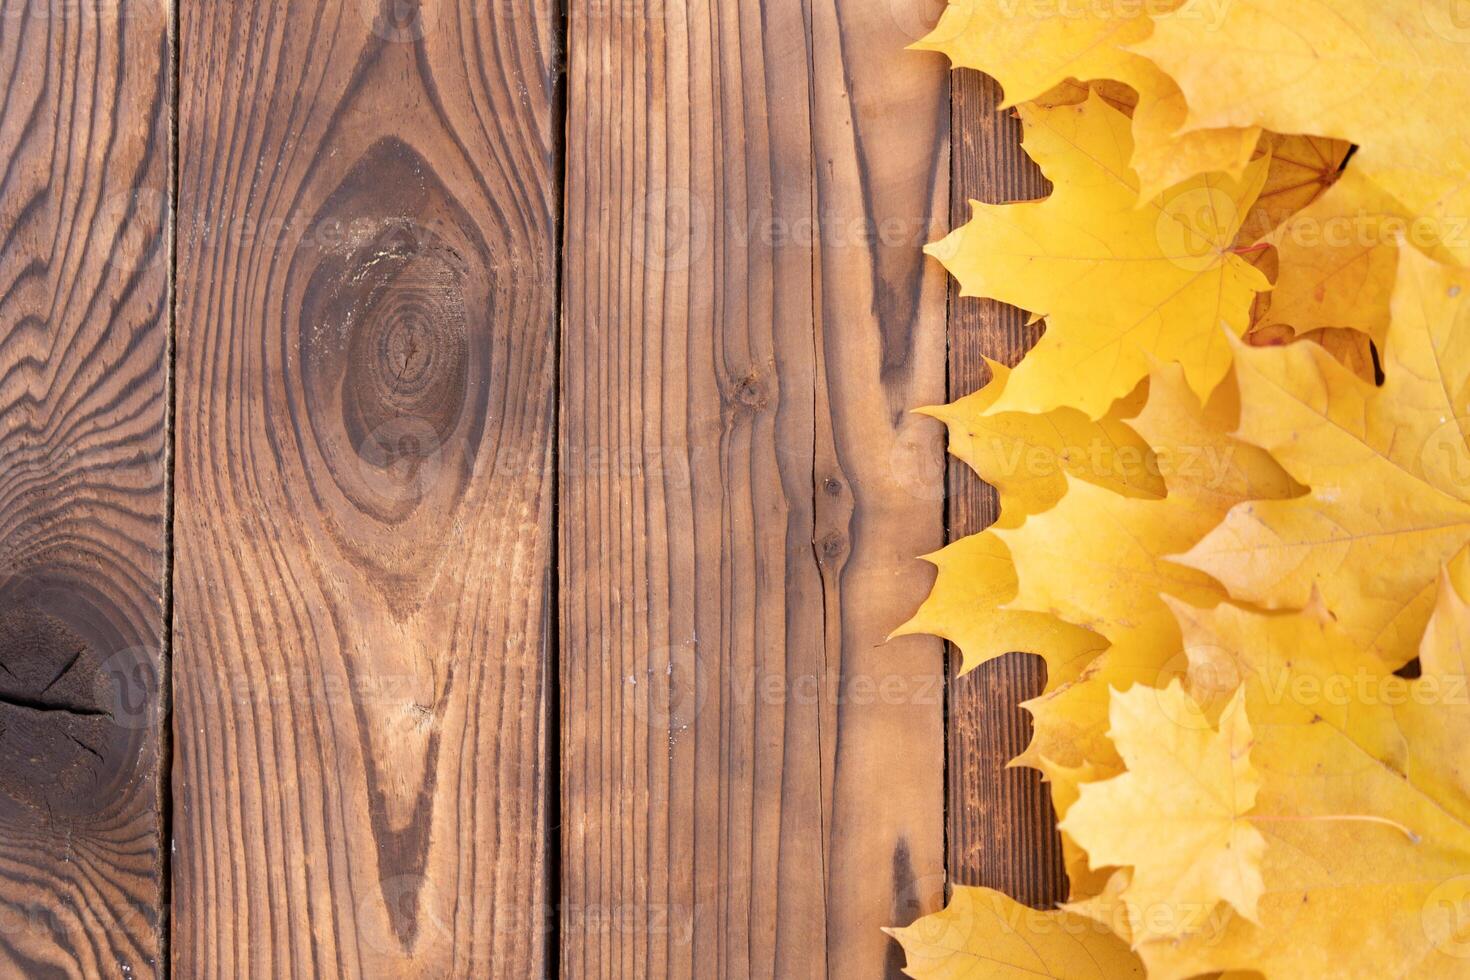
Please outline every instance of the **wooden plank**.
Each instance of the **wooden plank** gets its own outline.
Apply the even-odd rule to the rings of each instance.
[[[64,3],[6,4],[0,24],[0,415],[0,975],[158,977],[163,950],[160,768],[166,549],[170,49],[164,5],[126,0],[120,4]]]
[[[1066,898],[1066,880],[1049,792],[1034,770],[1004,768],[1030,741],[1031,722],[1018,704],[1040,693],[1045,683],[1045,665],[1038,657],[1015,655],[991,662],[954,683],[949,718],[949,866],[955,883],[995,887],[1028,904],[1046,908]],[[1020,147],[1021,127],[1013,112],[996,112],[1002,95],[996,82],[974,71],[958,71],[953,82],[954,185],[952,220],[955,226],[968,220],[970,199],[996,203],[1039,198],[1049,193],[1049,184]],[[951,285],[950,391],[955,399],[982,387],[990,377],[983,356],[1014,366],[1038,336],[1022,311],[996,302],[960,297],[957,284]],[[999,516],[996,493],[961,463],[950,465],[950,540],[982,531]]]
[[[943,489],[914,476],[913,461],[938,452],[937,433],[905,411],[943,397],[943,277],[917,251],[942,222],[947,198],[947,97],[942,66],[902,53],[906,38],[884,5],[836,0],[736,3],[571,3],[561,453],[563,972],[570,977],[895,977],[898,955],[877,929],[936,907],[943,890],[941,648],[924,638],[880,645],[923,597],[929,576],[914,557],[940,543]]]
[[[552,2],[220,0],[181,7],[180,192],[176,568],[175,971],[185,977],[532,977],[545,971],[547,788],[546,715],[554,428],[557,18]]]
[[[901,977],[902,952],[881,930],[943,907],[944,649],[938,641],[915,637],[883,644],[883,638],[912,615],[932,584],[931,568],[917,559],[943,543],[942,427],[911,410],[942,401],[945,391],[947,281],[943,268],[923,255],[921,246],[946,232],[950,171],[948,71],[933,58],[907,50],[906,3],[828,0],[811,4],[816,212],[823,231],[818,241],[818,407],[816,540],[823,556],[840,540],[847,550],[823,567],[828,619],[827,663],[841,675],[837,708],[822,733],[833,732],[835,773],[828,860],[828,977],[839,978]]]

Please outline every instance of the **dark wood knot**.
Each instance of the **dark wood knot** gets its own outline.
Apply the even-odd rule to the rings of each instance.
[[[457,271],[429,244],[407,254],[380,253],[357,275],[364,288],[347,314],[355,323],[347,346],[343,386],[343,426],[353,437],[359,458],[374,467],[412,481],[421,462],[434,456],[454,433],[465,407],[468,348],[464,299]]]
[[[464,477],[479,440],[492,328],[488,300],[493,277],[486,251],[456,202],[421,156],[399,140],[378,143],[343,181],[317,220],[334,222],[347,230],[340,241],[301,251],[296,262],[309,270],[299,328],[300,378],[314,445],[308,455],[319,457],[351,509],[384,525],[402,525],[431,495],[450,506],[462,487]]]
[[[132,641],[120,616],[96,595],[73,583],[41,577],[10,580],[0,590],[0,795],[0,819],[34,820],[39,812],[52,821],[78,820],[114,802],[119,789],[128,784],[138,762],[140,742],[159,724],[157,659],[151,646]]]
[[[846,553],[848,544],[846,535],[835,531],[823,535],[818,542],[818,551],[820,559],[825,563],[835,561],[843,557]]]

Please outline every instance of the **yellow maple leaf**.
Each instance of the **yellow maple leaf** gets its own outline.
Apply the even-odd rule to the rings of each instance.
[[[995,298],[1047,318],[1047,332],[1012,375],[991,411],[1045,412],[1068,405],[1098,419],[1148,373],[1151,358],[1180,361],[1193,390],[1207,397],[1229,369],[1231,354],[1220,325],[1240,336],[1247,329],[1253,297],[1270,286],[1264,276],[1232,251],[1239,228],[1266,179],[1268,157],[1251,163],[1240,180],[1211,174],[1179,185],[1162,199],[1139,206],[1137,179],[1127,165],[1132,142],[1127,118],[1095,95],[1079,106],[1022,107],[1026,149],[1056,186],[1045,201],[1006,205],[973,204],[973,220],[929,248],[960,281],[962,295]]]
[[[1050,509],[1065,492],[1069,475],[1129,496],[1160,500],[1165,486],[1151,448],[1125,421],[1138,412],[1145,390],[1120,400],[1103,420],[1093,421],[1075,409],[1060,409],[1040,416],[1017,413],[987,414],[1009,380],[1010,370],[991,361],[992,381],[984,389],[951,405],[921,410],[947,423],[951,451],[999,490],[1002,507],[999,527],[1017,527],[1027,516]],[[1009,550],[999,538],[988,532],[963,539],[926,558],[938,571],[931,593],[912,619],[892,635],[940,635],[962,651],[961,675],[1010,652],[1035,653],[1047,661],[1047,690],[1075,679],[1108,644],[1094,633],[1044,614],[1004,608],[1016,595],[1017,581]]]
[[[1030,515],[1050,509],[1065,492],[1069,475],[1126,496],[1160,500],[1165,491],[1157,460],[1146,442],[1126,424],[1137,413],[1147,392],[1141,389],[1116,403],[1105,417],[1095,422],[1075,409],[1064,408],[1040,415],[989,412],[1006,387],[1012,372],[1002,364],[988,361],[993,380],[982,390],[951,405],[921,410],[947,423],[950,451],[998,489],[1001,503],[1000,527],[1016,527]],[[933,634],[954,642],[962,652],[961,675],[1008,652],[1037,653],[1048,662],[1048,691],[1077,677],[1107,644],[1099,635],[1042,614],[1002,608],[1016,596],[1016,576],[1008,548],[997,537],[988,533],[969,537],[927,558],[937,569],[936,585],[916,615],[893,635]]]
[[[1265,452],[1238,442],[1228,434],[1239,408],[1227,386],[1205,407],[1188,388],[1178,364],[1160,365],[1150,377],[1148,404],[1131,424],[1153,448],[1168,492],[1164,500],[1132,499],[1091,483],[1073,480],[1059,504],[1013,528],[998,528],[992,533],[1009,545],[1020,580],[1020,594],[1012,608],[1052,614],[1118,641],[1131,632],[1147,632],[1158,622],[1173,626],[1172,616],[1158,600],[1161,594],[1177,595],[1202,605],[1224,594],[1207,576],[1169,560],[1178,542],[1195,541],[1213,528],[1241,500],[1294,495],[1298,488]]]
[[[1252,736],[1241,693],[1220,714],[1217,731],[1177,679],[1161,691],[1140,685],[1127,692],[1112,692],[1109,734],[1128,770],[1112,779],[1080,786],[1080,795],[1060,827],[1088,852],[1093,867],[1131,867],[1131,881],[1120,897],[1131,909],[1133,945],[1181,936],[1195,930],[1221,900],[1254,921],[1263,887],[1260,868],[1266,841],[1244,816],[1254,807],[1260,779],[1250,760]]]
[[[1019,580],[1018,597],[1012,608],[1048,613],[1104,635],[1117,644],[1130,634],[1151,633],[1154,625],[1168,622],[1168,611],[1157,601],[1160,594],[1178,595],[1203,604],[1224,594],[1208,575],[1168,560],[1179,542],[1198,540],[1219,519],[1196,500],[1175,496],[1158,501],[1130,500],[1090,484],[1074,482],[1062,503],[1015,529],[1001,529],[994,533],[1010,547]]]
[[[1408,227],[1396,216],[1403,208],[1351,166],[1327,192],[1287,219],[1261,240],[1274,248],[1278,271],[1267,309],[1259,319],[1261,327],[1285,323],[1301,333],[1327,327],[1359,329],[1381,344],[1388,329],[1391,297],[1398,261],[1398,234]],[[1415,244],[1434,253],[1438,251],[1434,240],[1428,236]]]
[[[1064,408],[1041,414],[1011,412],[992,413],[993,406],[1002,397],[1011,376],[1010,368],[987,359],[993,380],[981,390],[950,405],[924,409],[920,412],[945,422],[949,432],[949,451],[968,465],[999,492],[1001,507],[1000,527],[1018,526],[1027,516],[1049,510],[1064,495],[1068,475],[1099,485],[1125,496],[1156,499],[1164,497],[1164,485],[1149,445],[1126,424],[1137,413],[1147,392],[1141,390],[1115,403],[1104,417],[1095,421],[1076,409]]]
[[[1470,553],[1462,552],[1443,570],[1438,588],[1436,608],[1426,629],[1420,648],[1421,679],[1434,679],[1450,688],[1446,693],[1457,695],[1464,690],[1470,675]]]
[[[1105,926],[1122,941],[1132,947],[1135,940],[1134,917],[1123,896],[1131,883],[1131,872],[1127,869],[1104,869],[1100,874],[1105,876],[1101,884],[1088,896],[1080,898],[1075,896],[1061,907],[1065,910],[1086,917]]]
[[[1470,541],[1470,306],[1470,273],[1438,265],[1412,249],[1403,250],[1393,305],[1393,322],[1383,351],[1385,383],[1379,388],[1355,376],[1315,344],[1265,349],[1241,348],[1236,357],[1242,404],[1240,437],[1269,451],[1311,493],[1297,499],[1243,503],[1179,561],[1222,581],[1233,597],[1272,609],[1302,609],[1316,589],[1355,640],[1397,666],[1411,659],[1431,610],[1440,567]]]
[[[1112,773],[1101,770],[1090,761],[1078,766],[1064,766],[1050,759],[1041,758],[1037,766],[1049,788],[1053,808],[1059,822],[1063,821],[1070,810],[1080,796],[1082,785],[1096,782]],[[1063,851],[1064,866],[1068,876],[1070,901],[1077,902],[1105,894],[1114,877],[1114,869],[1094,869],[1090,866],[1086,852],[1062,829],[1059,833]],[[1131,936],[1115,930],[1118,935],[1131,943]]]
[[[937,567],[936,581],[927,599],[909,622],[894,632],[894,636],[925,634],[939,636],[955,644],[962,654],[961,676],[992,660],[1014,652],[1039,654],[1047,663],[1047,685],[1049,689],[1074,679],[1107,647],[1107,641],[1096,634],[1044,614],[1006,608],[1017,593],[1016,573],[1008,548],[991,532],[968,536],[925,559]]]
[[[1377,385],[1377,367],[1370,338],[1358,330],[1338,328],[1322,328],[1299,334],[1287,325],[1278,324],[1255,328],[1244,339],[1248,345],[1256,347],[1276,347],[1291,343],[1316,343],[1328,352],[1353,374],[1368,383]]]
[[[1019,3],[1014,0],[951,0],[934,31],[914,47],[945,53],[955,66],[981,70],[1000,81],[1009,106],[1041,98],[1072,79],[1083,82],[1108,80],[1123,83],[1136,93],[1130,166],[1139,175],[1142,199],[1151,200],[1171,186],[1204,173],[1219,172],[1239,177],[1257,147],[1260,127],[1231,127],[1213,131],[1181,132],[1188,115],[1182,91],[1166,73],[1127,48],[1147,38],[1152,29],[1151,15],[1178,6],[1183,0],[1158,0],[1152,3],[1117,4],[1095,3],[1061,11],[1049,4]]]
[[[1429,978],[1470,976],[1470,949],[1460,917],[1470,896],[1470,776],[1459,761],[1470,735],[1470,702],[1435,679],[1405,680],[1394,675],[1378,657],[1359,648],[1329,617],[1315,611],[1285,615],[1255,612],[1224,603],[1209,611],[1176,605],[1193,681],[1217,693],[1238,684],[1254,731],[1252,757],[1261,781],[1248,821],[1265,839],[1256,923],[1235,914],[1209,920],[1184,937],[1134,943],[1154,979],[1177,980],[1225,970],[1252,970],[1268,978],[1335,976]]]
[[[1002,484],[1015,445],[1044,446],[1039,459],[1046,473],[1104,501],[1099,515],[1087,501],[1066,505],[1064,482],[1031,499],[1045,503],[1062,493],[1062,514],[1051,515],[1057,505],[1012,523],[1032,550],[1037,578],[1044,584],[1058,571],[1061,593],[1077,588],[1082,599],[1075,605],[1055,603],[1043,593],[1030,598],[1048,609],[1029,609],[1016,602],[1019,584],[1010,551],[995,529],[961,540],[930,558],[940,571],[930,597],[899,634],[930,633],[955,641],[964,654],[963,672],[1015,650],[1040,654],[1048,663],[1047,694],[1027,705],[1037,720],[1036,739],[1019,762],[1043,769],[1061,814],[1079,785],[1110,774],[1111,748],[1105,737],[1108,684],[1158,678],[1161,664],[1178,652],[1177,627],[1158,593],[1182,594],[1204,603],[1224,596],[1208,577],[1168,562],[1166,555],[1188,547],[1242,500],[1301,492],[1264,452],[1229,438],[1239,410],[1233,385],[1222,385],[1206,407],[1189,391],[1179,365],[1160,365],[1151,377],[1142,410],[1131,397],[1105,419],[1107,428],[1067,415],[1069,437],[1050,440],[1026,429],[1057,433],[1045,415],[998,431],[984,427],[990,388],[949,417],[959,455]],[[1124,495],[1124,485],[1112,479],[1118,461],[1106,453],[1076,452],[1098,440],[1148,450],[1148,475],[1172,488],[1174,503],[1148,495]],[[1078,851],[1064,837],[1075,898],[1085,896],[1098,886]],[[1093,623],[1131,643],[1104,671],[1092,669],[1109,640],[1075,623]],[[1068,559],[1070,552],[1109,556],[1115,564],[1094,577]],[[1101,465],[1060,466],[1069,453]],[[1009,380],[1002,368],[996,381]]]
[[[1173,542],[1197,539],[1208,520],[1194,517],[1195,504],[1182,500],[1152,502],[1127,500],[1086,484],[1077,484],[1055,510],[1034,518],[1007,539],[1015,556],[1020,588],[1008,611],[1042,613],[1104,636],[1110,645],[1075,678],[1024,704],[1034,719],[1033,739],[1018,762],[1043,769],[1043,759],[1073,767],[1091,761],[1105,775],[1118,764],[1106,736],[1108,691],[1141,680],[1154,681],[1178,652],[1177,628],[1159,597],[1174,594],[1204,605],[1224,598],[1223,590],[1207,576],[1166,560]]]
[[[1222,385],[1206,406],[1190,391],[1177,364],[1158,366],[1150,377],[1148,403],[1130,424],[1154,450],[1168,490],[1164,500],[1131,499],[1075,479],[1063,499],[1051,510],[1028,518],[1020,527],[993,531],[1009,547],[1017,576],[1017,593],[1007,610],[1048,614],[1106,637],[1112,646],[1075,679],[1026,704],[1035,719],[1035,736],[1021,762],[1040,767],[1043,759],[1069,767],[1091,762],[1105,771],[1117,761],[1105,733],[1110,688],[1158,681],[1173,661],[1175,671],[1183,671],[1176,621],[1161,597],[1174,596],[1205,607],[1225,597],[1224,589],[1210,576],[1172,561],[1169,556],[1189,549],[1244,500],[1293,497],[1302,491],[1266,453],[1229,436],[1240,410],[1234,385]]]
[[[1030,101],[1041,107],[1052,108],[1064,105],[1077,105],[1086,101],[1094,92],[1107,103],[1127,115],[1132,116],[1138,104],[1137,93],[1122,83],[1106,80],[1083,82],[1068,80]]]
[[[1116,77],[1116,65],[1127,59],[1148,61],[1123,49],[1148,37],[1151,20],[1141,5],[1128,12],[1106,10],[1100,5],[1066,18],[1043,5],[1016,3],[1006,0],[950,0],[933,32],[913,45],[913,49],[943,52],[954,66],[979,70],[995,78],[1005,91],[1005,106],[1013,106],[1035,99],[1071,79],[1083,81]]]
[[[1351,145],[1344,141],[1308,136],[1265,133],[1262,140],[1263,150],[1270,154],[1270,165],[1262,191],[1242,226],[1237,242],[1242,246],[1255,245],[1293,215],[1305,209],[1337,183]]]
[[[1141,963],[1115,935],[1087,918],[1063,911],[1039,911],[1023,906],[1001,893],[983,888],[956,887],[950,904],[943,911],[925,917],[905,928],[885,930],[902,944],[908,962],[904,972],[917,980],[1033,980],[1050,977],[1059,980],[1124,980],[1144,977]]]
[[[1454,4],[1443,0],[1415,0],[1410,4],[1377,0],[1233,0],[1222,7],[1214,0],[1191,0],[1177,10],[1157,15],[1155,31],[1132,48],[1157,63],[1183,90],[1189,107],[1187,129],[1253,125],[1284,133],[1307,133],[1349,141],[1361,147],[1352,165],[1404,207],[1405,220],[1430,219],[1439,239],[1462,261],[1470,258],[1470,243],[1464,216],[1470,213],[1470,122],[1462,113],[1432,114],[1420,107],[1460,104],[1470,81],[1470,27],[1459,23]]]

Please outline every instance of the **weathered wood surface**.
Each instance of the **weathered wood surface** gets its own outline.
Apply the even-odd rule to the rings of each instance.
[[[953,683],[949,716],[949,869],[955,883],[997,888],[1025,903],[1047,908],[1066,898],[1066,878],[1048,790],[1034,770],[1004,768],[1030,741],[1031,722],[1020,703],[1042,692],[1046,666],[1038,657],[1016,655],[995,660]],[[1020,147],[1021,127],[1013,112],[996,112],[1002,97],[998,84],[978,72],[957,71],[953,78],[954,188],[951,219],[955,226],[969,219],[969,200],[999,203],[1043,197],[1050,191],[1048,182]],[[957,283],[951,286],[949,382],[955,399],[979,389],[990,379],[984,356],[1014,366],[1038,336],[1021,310],[997,302],[959,297]],[[963,464],[953,460],[950,467],[951,502],[948,520],[951,540],[982,531],[999,517],[996,493]]]
[[[899,51],[909,38],[886,4],[646,2],[613,5],[571,2],[561,429],[562,970],[569,977],[896,977],[899,954],[878,928],[937,907],[943,891],[941,647],[921,638],[882,644],[922,597],[930,580],[915,557],[942,542],[942,480],[933,469],[939,434],[906,412],[944,397],[944,281],[917,248],[943,227],[948,199],[948,99],[943,65]]]
[[[548,820],[547,683],[554,487],[557,16],[550,0],[427,3],[270,0],[184,4],[180,11],[177,513],[175,547],[174,973],[179,977],[533,977],[545,966]]]
[[[152,0],[7,6],[0,40],[0,735],[0,974],[145,977],[186,976],[897,977],[900,953],[877,929],[939,907],[947,880],[995,885],[1037,905],[1061,897],[1060,859],[1043,786],[1004,765],[1027,737],[1018,702],[1042,683],[1036,661],[1010,657],[952,686],[946,844],[943,650],[922,637],[883,643],[928,589],[921,553],[991,521],[994,496],[961,467],[940,471],[938,429],[909,411],[983,384],[982,353],[1014,363],[1030,340],[1019,312],[950,295],[952,341],[946,366],[944,274],[917,249],[964,215],[963,201],[1032,198],[1045,190],[982,77],[958,73],[952,103],[942,58],[900,51],[938,11],[907,3],[571,0],[565,24],[551,1],[274,0],[180,5],[176,258],[170,246],[170,9]],[[174,769],[159,773],[171,580]],[[167,419],[170,270],[176,275],[174,436]],[[172,569],[166,527],[170,439],[176,459]],[[566,104],[557,97],[561,45],[570,38]],[[159,839],[171,797],[173,858]],[[557,377],[559,273],[564,334]],[[171,874],[172,922],[159,904]]]
[[[0,975],[11,977],[159,977],[164,946],[160,773],[166,548],[170,61],[165,7],[143,0],[109,4],[5,3],[0,24]]]

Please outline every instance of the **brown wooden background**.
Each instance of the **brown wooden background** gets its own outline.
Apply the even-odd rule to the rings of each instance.
[[[900,953],[878,930],[940,906],[946,881],[999,886],[1036,905],[1060,898],[1060,859],[1038,781],[1002,767],[1027,738],[1019,700],[1041,687],[1038,662],[1014,657],[950,684],[940,643],[884,639],[924,597],[931,575],[916,557],[990,522],[995,500],[969,473],[941,466],[939,426],[908,413],[984,383],[983,353],[1014,363],[1027,341],[1019,313],[957,297],[919,248],[961,218],[967,197],[1009,201],[1045,192],[989,82],[903,48],[939,16],[932,0],[394,0],[0,0],[0,975],[34,977],[896,977]]]

